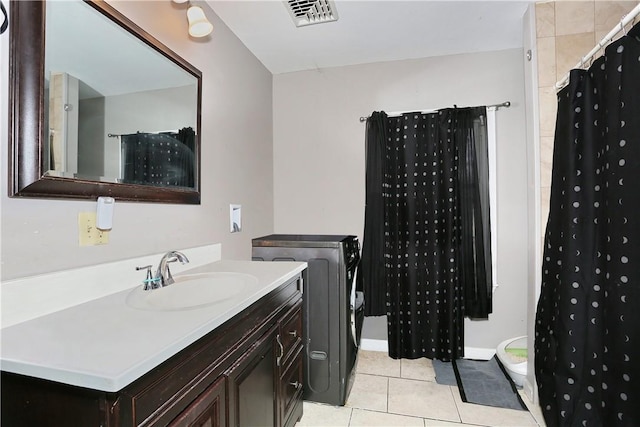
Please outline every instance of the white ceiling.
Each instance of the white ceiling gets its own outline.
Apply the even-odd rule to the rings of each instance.
[[[531,1],[498,1],[362,0],[335,0],[339,21],[296,28],[283,0],[206,0],[224,22],[268,69],[274,74],[313,69],[375,62],[517,48],[522,48],[522,18]]]

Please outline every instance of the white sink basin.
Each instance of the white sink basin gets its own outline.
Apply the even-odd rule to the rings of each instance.
[[[137,309],[159,311],[178,311],[202,308],[229,300],[241,294],[249,292],[258,285],[258,279],[254,276],[248,274],[232,272],[211,272],[178,276],[174,277],[175,283],[165,287],[151,290],[143,290],[142,286],[136,287],[127,296],[126,302],[128,306]]]

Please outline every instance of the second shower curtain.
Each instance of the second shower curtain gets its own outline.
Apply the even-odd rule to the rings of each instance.
[[[491,268],[486,121],[486,107],[444,109],[434,113],[406,113],[399,117],[387,117],[384,112],[374,112],[367,122],[367,189],[363,251],[363,275],[369,315],[387,315],[389,351],[391,357],[412,359],[422,357],[451,360],[463,357],[464,329],[463,317],[486,318],[491,311]]]

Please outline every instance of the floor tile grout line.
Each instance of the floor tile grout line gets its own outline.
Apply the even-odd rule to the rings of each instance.
[[[378,410],[373,409],[357,408],[353,408],[351,409],[356,409],[362,412],[367,412],[381,414],[385,414],[393,416],[397,416],[405,418],[410,418],[419,419],[423,421],[424,423],[428,419],[434,421],[448,421],[446,420],[441,420],[433,418],[427,418],[413,415],[409,415],[401,413],[391,412],[385,412]],[[453,421],[449,421],[447,422],[451,422]]]
[[[347,426],[350,427],[351,425],[351,424],[353,417],[353,412],[354,408],[352,408],[354,407],[350,408],[349,420]]]
[[[394,378],[403,379],[402,377],[391,375],[387,375],[376,373],[362,372],[358,372],[358,374],[375,376],[382,377],[390,378]]]
[[[386,396],[387,394],[386,405],[386,413],[389,413],[389,399],[390,379],[391,378],[387,377],[387,390]]]
[[[426,426],[427,421],[444,421],[455,424],[460,424],[461,427],[468,426],[462,420],[459,422],[444,419],[434,418],[415,416],[399,413],[391,412],[383,412],[379,410],[359,408],[349,407],[349,420],[347,426],[351,426],[351,422],[353,421],[354,412],[355,408],[362,412],[366,412],[373,413],[395,415],[407,417],[411,418],[415,418],[423,420],[424,427]],[[491,427],[492,424],[488,424],[475,422],[474,424],[483,427]],[[537,424],[533,424],[543,427],[534,420]],[[312,401],[308,403],[314,404]]]
[[[431,383],[436,383],[438,382],[434,379],[436,378],[430,379],[419,378],[411,377],[402,377],[390,375],[386,375],[374,373],[362,372],[358,372],[358,374],[365,375],[367,375],[379,377],[383,377],[397,379],[408,380],[424,382]]]
[[[463,422],[459,406],[458,405],[457,399],[455,397],[454,393],[454,388],[453,386],[449,386],[449,391],[450,389],[451,396],[454,402],[460,423],[462,423]]]

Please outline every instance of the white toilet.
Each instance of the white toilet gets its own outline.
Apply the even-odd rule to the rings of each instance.
[[[520,336],[522,337],[511,338],[500,343],[496,350],[496,354],[499,360],[505,368],[512,380],[518,387],[522,387],[527,373],[527,336]]]

